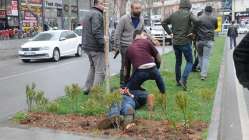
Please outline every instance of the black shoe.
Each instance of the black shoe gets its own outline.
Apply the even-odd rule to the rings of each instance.
[[[177,82],[176,86],[178,87],[182,87],[181,86],[180,82]]]
[[[206,80],[206,77],[202,76],[201,79],[202,81]]]
[[[89,95],[90,91],[88,90],[83,90],[83,94],[85,95]]]
[[[185,81],[180,80],[182,81],[179,82],[182,87],[184,91],[187,91],[187,82]]]

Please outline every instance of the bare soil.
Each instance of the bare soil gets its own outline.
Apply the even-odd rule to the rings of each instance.
[[[82,133],[89,133],[97,135],[102,135],[122,137],[127,137],[136,139],[141,140],[202,140],[201,136],[203,132],[207,129],[208,125],[207,123],[199,122],[192,122],[188,129],[186,131],[182,124],[178,124],[174,125],[168,121],[155,121],[149,120],[139,119],[135,121],[135,126],[127,130],[110,129],[104,130],[100,130],[96,129],[96,124],[104,118],[102,117],[97,117],[93,116],[85,117],[87,116],[69,115],[56,115],[49,113],[29,113],[28,119],[21,122],[19,122],[23,125],[31,126],[32,127],[47,128],[77,133],[81,134]]]

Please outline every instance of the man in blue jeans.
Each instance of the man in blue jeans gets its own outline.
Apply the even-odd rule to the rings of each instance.
[[[192,40],[191,40],[193,29],[192,31],[193,25],[197,23],[197,19],[190,11],[190,10],[192,6],[189,0],[181,0],[180,3],[179,8],[180,6],[179,10],[174,13],[164,20],[162,21],[162,25],[165,30],[168,34],[173,36],[173,46],[175,53],[176,58],[176,62],[175,69],[177,86],[182,86],[184,90],[187,90],[187,82],[190,72],[191,74],[193,64],[192,47],[191,49],[192,44]],[[187,62],[183,74],[181,73],[182,55],[183,54]],[[169,28],[168,25],[172,24],[172,32]]]
[[[159,71],[161,61],[160,59],[160,55],[157,50],[152,43],[148,38],[147,34],[142,31],[138,30],[134,32],[134,37],[133,35],[134,40],[131,45],[127,48],[125,66],[125,79],[126,87],[127,87],[131,90],[141,90],[141,86],[145,81],[150,80],[154,80],[156,83],[161,93],[165,93],[166,91],[165,85]],[[133,72],[132,76],[130,76],[130,72],[131,66],[132,65]]]
[[[153,95],[149,95],[146,91],[136,90],[131,91],[127,88],[124,88],[120,90],[120,92],[122,95],[122,100],[120,104],[113,104],[110,109],[107,115],[108,115],[107,118],[106,118],[99,122],[97,127],[100,129],[107,129],[113,127],[123,127],[125,128],[134,121],[135,114],[135,110],[138,109],[147,104],[147,107],[149,111],[153,111],[154,97]]]

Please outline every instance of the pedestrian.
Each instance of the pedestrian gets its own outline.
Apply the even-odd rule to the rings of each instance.
[[[197,40],[198,36],[197,38],[197,32],[193,33],[195,34],[194,41],[193,39],[194,51],[194,62],[192,70],[192,72],[200,72],[199,57],[198,58],[197,44]],[[203,14],[203,10],[197,13],[197,17],[199,17]]]
[[[235,21],[232,21],[232,25],[229,27],[227,35],[230,39],[230,49],[232,49],[236,47],[237,46],[236,39],[238,36],[238,30],[236,26],[235,25]]]
[[[210,57],[212,51],[214,39],[215,30],[217,29],[218,25],[217,19],[216,17],[212,15],[213,11],[213,8],[210,6],[206,6],[204,12],[198,19],[198,23],[196,27],[197,33],[197,45],[198,51],[199,63],[201,67],[201,71],[200,76],[201,74],[201,80],[205,80],[207,78],[208,72],[209,57]]]
[[[141,16],[142,8],[142,4],[138,1],[134,1],[131,5],[131,13],[123,16],[120,18],[119,22],[115,31],[115,41],[114,39],[115,48],[119,49],[121,56],[121,60],[120,79],[120,86],[122,87],[124,84],[124,69],[125,57],[126,51],[129,45],[132,43],[133,39],[132,37],[135,30],[143,30],[144,28],[144,19],[142,15]]]
[[[175,54],[176,60],[175,70],[177,86],[182,86],[184,90],[187,90],[187,82],[190,72],[191,74],[193,64],[192,47],[192,40],[191,36],[193,35],[192,25],[196,23],[197,22],[197,18],[190,12],[190,10],[192,6],[189,0],[181,0],[180,3],[179,8],[180,6],[179,10],[174,13],[164,20],[162,21],[162,25],[165,30],[169,35],[173,36],[173,46]],[[187,62],[183,73],[183,75],[181,71],[182,59],[182,54],[184,54],[184,56]],[[170,30],[168,25],[172,24],[172,31]]]
[[[125,65],[124,70],[125,70],[124,74],[125,78],[125,86],[131,90],[141,90],[141,86],[145,81],[150,80],[154,80],[156,83],[161,93],[165,93],[166,91],[164,82],[160,74],[159,70],[161,62],[160,54],[159,54],[157,50],[153,45],[151,41],[149,40],[147,35],[144,31],[136,30],[133,36],[134,40],[131,45],[127,48],[126,56],[125,57]],[[132,65],[133,72],[131,77],[130,75],[131,67],[131,66]]]
[[[248,89],[249,89],[249,32],[242,40],[239,44],[235,49],[233,57],[234,57],[234,61],[236,70],[236,72],[238,79],[243,86]]]
[[[98,129],[107,129],[113,127],[121,127],[127,129],[128,129],[129,125],[133,123],[135,118],[135,110],[136,110],[146,105],[147,104],[148,111],[152,111],[153,110],[154,102],[154,97],[152,94],[148,94],[146,91],[134,90],[130,90],[127,88],[122,88],[121,90],[120,88],[120,93],[122,96],[122,100],[120,104],[114,104],[111,106],[107,115],[107,118],[105,118],[97,124]]]
[[[90,65],[90,67],[87,79],[85,83],[84,90],[84,94],[89,94],[90,91],[93,86],[101,84],[104,80],[105,78],[105,74],[104,43],[104,27],[103,16],[104,4],[104,0],[95,0],[94,3],[94,7],[92,7],[90,11],[86,16],[84,22],[85,23],[83,27],[82,41],[83,49],[87,55],[89,59]]]

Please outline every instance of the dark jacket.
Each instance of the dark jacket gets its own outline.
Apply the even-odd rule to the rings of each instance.
[[[196,30],[197,34],[197,41],[210,41],[214,40],[215,31],[218,27],[218,25],[217,18],[211,15],[212,14],[208,12],[204,12],[198,19],[198,23],[196,24],[197,28],[196,26],[197,32]]]
[[[87,51],[91,51],[104,52],[104,30],[103,15],[103,11],[95,7],[94,6],[86,16],[83,21],[83,28],[82,39],[83,49]]]
[[[235,66],[236,70],[236,72],[238,79],[243,86],[249,89],[249,32],[243,39],[240,43],[236,48],[233,55],[234,59]]]
[[[229,37],[238,37],[238,32],[237,27],[236,27],[233,25],[229,27],[227,35]]]
[[[184,6],[183,4],[179,6],[181,7],[181,8],[170,16],[164,20],[162,21],[162,25],[165,30],[168,34],[172,34],[173,31],[173,44],[176,45],[184,45],[190,43],[191,43],[191,38],[187,37],[191,32],[192,34],[193,24],[195,24],[197,20],[197,19],[190,11],[187,7],[189,5]],[[172,32],[169,28],[168,25],[172,24]],[[187,2],[186,4],[188,4]]]

